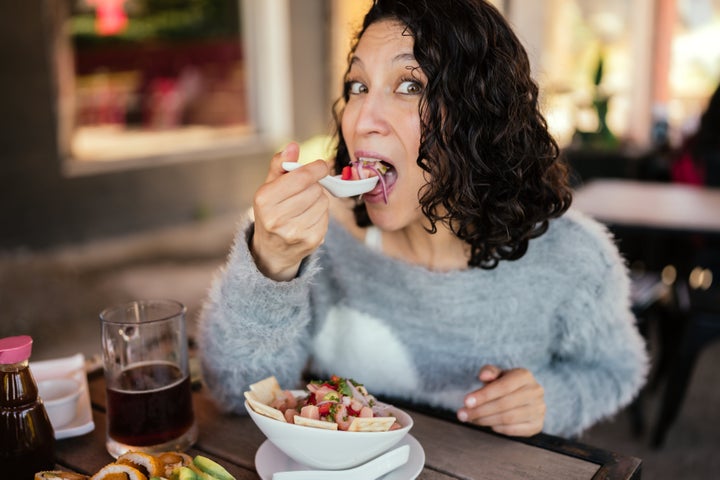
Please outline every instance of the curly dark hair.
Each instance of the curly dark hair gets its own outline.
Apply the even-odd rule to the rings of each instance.
[[[524,48],[500,12],[484,0],[376,0],[366,16],[350,52],[352,56],[362,35],[371,24],[388,19],[401,22],[414,40],[414,56],[429,81],[420,100],[421,137],[417,164],[429,174],[430,181],[418,194],[423,213],[430,221],[429,232],[436,233],[438,222],[442,222],[472,247],[468,266],[492,269],[502,260],[516,260],[525,254],[530,239],[540,236],[547,230],[550,219],[562,215],[570,206],[572,195],[568,180],[568,168],[560,157],[558,145],[549,133],[546,121],[539,110],[537,86],[530,76],[530,64]],[[338,139],[335,169],[339,172],[350,160],[340,124],[344,107],[349,98],[347,87],[333,109]],[[360,199],[355,209],[356,222],[362,227],[371,224],[366,210]]]

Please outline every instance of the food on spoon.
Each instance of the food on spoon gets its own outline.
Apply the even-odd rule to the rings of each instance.
[[[370,159],[361,157],[355,162],[351,162],[351,164],[355,169],[360,179],[368,178],[368,174],[367,170],[371,171],[377,174],[377,176],[382,177],[390,169],[386,164],[379,160],[374,159]]]
[[[387,164],[380,160],[361,157],[356,161],[350,164],[355,170],[359,179],[369,178],[368,171],[373,172],[379,178],[379,182],[382,189],[384,202],[387,204],[387,185],[384,176],[388,171],[390,167]]]
[[[349,378],[342,378],[334,375],[328,380],[315,380],[307,384],[307,392],[297,397],[290,391],[281,389],[275,377],[271,376],[253,384],[245,394],[249,406],[257,413],[280,421],[318,428],[347,431],[381,432],[401,428],[394,417],[389,412],[390,406],[379,402],[360,384]]]

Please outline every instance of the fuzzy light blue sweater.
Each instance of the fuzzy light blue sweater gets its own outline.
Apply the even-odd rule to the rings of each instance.
[[[199,337],[204,381],[220,407],[243,414],[243,394],[249,384],[274,374],[284,388],[298,388],[303,371],[320,378],[333,374],[355,378],[376,395],[389,395],[454,410],[460,407],[465,394],[481,386],[476,374],[484,364],[495,364],[502,368],[525,367],[531,371],[544,389],[547,408],[544,432],[560,435],[575,435],[630,402],[644,382],[647,369],[646,349],[630,311],[628,271],[605,227],[571,209],[562,217],[551,222],[547,233],[531,241],[527,252],[520,260],[501,262],[495,270],[472,269],[440,273],[391,259],[357,241],[339,225],[332,221],[323,246],[305,261],[298,277],[289,282],[273,282],[258,271],[248,249],[249,224],[241,226],[227,262],[214,281],[200,318]]]

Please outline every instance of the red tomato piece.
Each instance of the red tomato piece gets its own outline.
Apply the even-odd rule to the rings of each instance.
[[[342,172],[341,179],[344,180],[351,180],[352,178],[352,171],[350,165],[343,167]]]

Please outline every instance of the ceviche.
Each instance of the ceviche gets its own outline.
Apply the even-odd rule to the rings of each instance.
[[[383,193],[383,198],[386,204],[387,202],[387,186],[385,176],[390,169],[389,165],[379,160],[374,159],[360,158],[359,160],[343,167],[341,175],[341,180],[350,180],[365,179],[369,177],[371,172],[379,178],[379,183]]]
[[[249,405],[255,412],[283,422],[333,430],[352,431],[386,431],[402,428],[391,413],[391,406],[377,401],[374,396],[370,395],[363,385],[351,379],[334,376],[327,380],[314,380],[307,384],[305,391],[301,392],[281,389],[274,375],[250,386],[250,391],[244,393]]]

